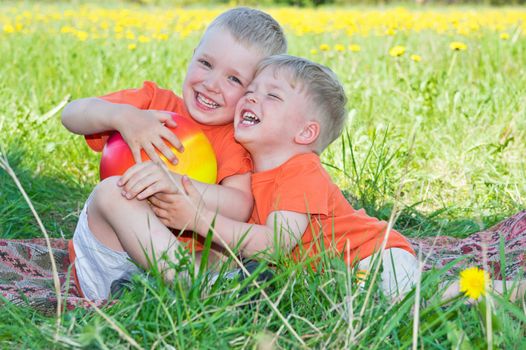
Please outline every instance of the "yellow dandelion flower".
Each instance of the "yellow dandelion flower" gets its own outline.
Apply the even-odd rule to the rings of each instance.
[[[156,40],[164,41],[169,39],[167,38],[169,38],[167,34],[161,33],[163,34],[158,34],[156,38],[158,39]]]
[[[396,30],[392,28],[388,28],[385,32],[386,35],[391,36],[395,35],[396,34]]]
[[[11,25],[9,24],[5,24],[3,27],[4,32],[9,33],[13,33],[15,32],[15,28]]]
[[[510,37],[508,33],[504,32],[500,34],[500,39],[504,40],[508,40]]]
[[[313,56],[314,55],[318,54],[318,50],[314,49],[311,49],[310,52]]]
[[[415,62],[419,62],[423,59],[422,58],[421,56],[416,54],[412,54],[410,57],[411,60]]]
[[[150,42],[151,40],[150,38],[144,35],[140,35],[138,39],[140,41],[138,42],[145,43]]]
[[[467,45],[461,42],[455,42],[457,41],[450,43],[449,47],[450,47],[451,50],[456,51],[463,51],[467,49]]]
[[[129,44],[128,47],[129,50],[135,50],[137,46],[135,45],[137,44]]]
[[[69,26],[63,26],[62,28],[61,26],[60,32],[63,33],[70,33],[74,32],[74,28]]]
[[[350,46],[349,44],[349,50],[352,52],[360,52],[361,50],[361,49],[360,45],[355,44],[351,44]]]
[[[476,267],[472,267],[464,270],[460,273],[460,291],[465,293],[465,295],[472,299],[476,300],[481,296],[485,295],[486,290],[485,289],[486,284],[489,280],[489,274],[485,271]]]
[[[389,50],[389,55],[393,57],[397,57],[402,56],[405,52],[405,47],[401,46],[395,46]]]
[[[358,283],[364,285],[366,281],[368,276],[368,271],[366,270],[358,270],[356,273],[355,277]]]
[[[87,32],[83,31],[77,31],[76,34],[77,38],[81,41],[84,41],[88,39],[89,35]]]
[[[330,46],[327,44],[321,44],[319,48],[321,52],[322,51],[328,51],[330,50]]]
[[[345,51],[345,46],[341,44],[336,44],[334,48],[336,50],[334,51],[341,52]]]

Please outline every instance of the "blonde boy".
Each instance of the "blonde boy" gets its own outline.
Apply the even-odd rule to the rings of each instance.
[[[266,56],[286,51],[286,41],[280,25],[269,15],[257,10],[246,8],[235,8],[217,17],[208,28],[194,52],[183,85],[183,100],[168,90],[162,89],[147,81],[141,89],[124,90],[98,98],[90,98],[73,101],[63,111],[63,123],[72,132],[87,135],[88,145],[99,151],[112,130],[119,131],[130,147],[138,164],[128,170],[123,178],[108,178],[97,185],[82,211],[70,248],[80,289],[88,299],[107,299],[112,281],[124,278],[139,271],[130,258],[147,270],[154,256],[158,258],[165,253],[174,260],[179,247],[177,239],[153,213],[147,200],[155,197],[159,201],[167,200],[164,196],[174,191],[173,184],[164,181],[164,172],[152,162],[140,163],[140,150],[144,149],[153,160],[159,161],[155,148],[162,152],[171,162],[177,162],[176,156],[163,142],[163,138],[182,150],[180,142],[166,126],[175,126],[168,115],[158,111],[163,110],[176,112],[197,121],[211,142],[218,160],[218,178],[216,186],[194,182],[208,209],[243,222],[250,216],[253,201],[250,189],[251,162],[248,153],[234,140],[232,123],[236,104],[253,77],[257,63]],[[164,269],[164,262],[159,261],[159,268]],[[169,272],[167,279],[174,278]],[[200,252],[195,255],[200,260]]]
[[[394,230],[388,231],[387,224],[369,216],[362,210],[353,209],[321,165],[319,154],[340,135],[345,123],[346,113],[345,109],[346,99],[343,89],[336,77],[328,68],[301,58],[284,55],[279,55],[264,59],[259,65],[257,72],[244,97],[238,102],[234,121],[235,137],[251,154],[255,171],[252,177],[252,187],[255,203],[249,223],[226,217],[202,206],[202,197],[189,178],[183,178],[182,184],[187,194],[172,194],[170,202],[151,199],[155,214],[169,227],[186,227],[202,235],[206,234],[214,221],[214,241],[219,244],[223,242],[233,247],[240,243],[241,254],[248,257],[262,251],[282,250],[300,260],[304,254],[315,256],[320,254],[322,245],[327,250],[343,255],[348,264],[358,264],[360,269],[369,270],[373,253],[378,252],[386,238],[385,250],[380,253],[383,268],[381,286],[385,292],[391,295],[406,293],[413,286],[417,265],[413,250],[405,238]]]

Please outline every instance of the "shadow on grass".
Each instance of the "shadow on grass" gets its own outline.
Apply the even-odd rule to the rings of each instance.
[[[88,187],[77,184],[71,180],[39,175],[35,170],[24,167],[22,160],[26,157],[32,157],[30,153],[20,149],[13,152],[7,152],[7,158],[9,163],[29,197],[50,236],[57,238],[71,238],[77,221],[81,204],[90,192]],[[4,170],[0,168],[0,238],[9,239],[15,238],[20,239],[38,237],[42,237],[36,221],[22,194],[11,177]]]

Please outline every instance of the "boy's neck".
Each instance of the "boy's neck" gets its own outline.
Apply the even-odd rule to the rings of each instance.
[[[261,172],[273,169],[278,167],[284,164],[290,159],[295,156],[301,154],[310,153],[314,152],[310,148],[306,147],[292,147],[288,150],[277,152],[269,152],[263,149],[255,150],[248,150],[251,154],[254,167],[254,172]]]

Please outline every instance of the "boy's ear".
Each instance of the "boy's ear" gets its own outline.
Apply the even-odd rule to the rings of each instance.
[[[296,136],[294,140],[297,144],[308,145],[314,143],[317,139],[320,133],[320,123],[314,120],[312,120],[307,122],[303,128]]]

